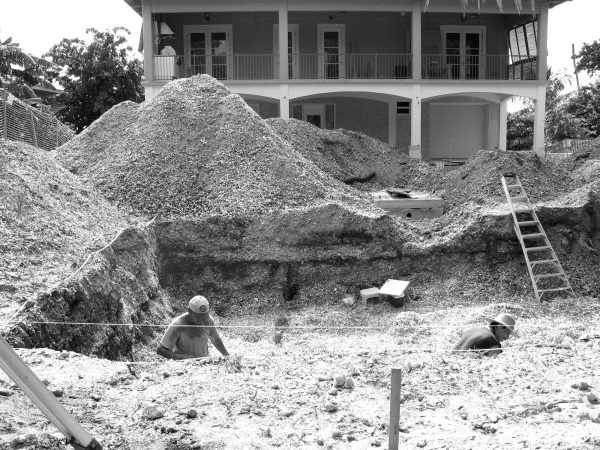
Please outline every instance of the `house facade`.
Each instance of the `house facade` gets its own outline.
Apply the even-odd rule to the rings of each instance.
[[[173,79],[206,73],[218,79],[243,98],[262,118],[279,117],[306,120],[321,128],[342,128],[361,132],[399,147],[414,157],[428,160],[463,161],[480,149],[506,149],[507,103],[514,96],[527,97],[535,101],[534,148],[543,151],[547,57],[548,13],[550,8],[569,0],[505,0],[501,11],[496,1],[470,1],[465,8],[461,0],[197,0],[124,0],[143,17],[144,74],[146,100],[151,99],[165,83]]]

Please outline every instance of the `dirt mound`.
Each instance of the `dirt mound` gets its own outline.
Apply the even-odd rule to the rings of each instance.
[[[316,164],[320,169],[342,182],[351,183],[356,188],[367,191],[379,190],[389,187],[408,187],[420,190],[429,188],[439,172],[428,164],[409,157],[397,148],[363,134],[342,129],[330,130],[318,128],[306,122],[293,119],[269,119],[265,121],[274,128],[278,134],[291,144],[294,149]],[[365,181],[359,180],[369,178]]]
[[[99,249],[112,239],[127,222],[125,215],[109,204],[97,191],[86,185],[77,177],[55,163],[46,152],[24,143],[0,140],[0,252],[2,256],[0,275],[0,306],[6,312],[37,291],[48,288],[68,276],[86,257],[90,251]]]
[[[572,164],[579,166],[583,164],[589,159],[596,160],[600,159],[600,137],[585,144],[580,148],[575,149],[569,159]]]
[[[533,152],[527,151],[523,152],[483,151],[476,153],[462,168],[446,173],[438,187],[438,192],[445,200],[449,208],[461,206],[468,202],[473,202],[480,205],[506,201],[500,180],[502,173],[513,172],[519,176],[527,194],[532,202],[544,200],[550,200],[569,191],[570,187],[570,181],[569,174],[566,169],[559,165],[543,161]]]
[[[244,103],[242,99],[210,76],[204,75],[174,81],[165,86],[156,97],[137,108],[129,105],[113,108],[82,134],[57,150],[57,159],[68,168],[91,180],[109,199],[149,215],[159,214],[163,217],[199,217],[212,214],[231,215],[258,215],[270,210],[306,206],[332,200],[345,201],[368,209],[372,206],[358,192],[336,181],[296,151]]]

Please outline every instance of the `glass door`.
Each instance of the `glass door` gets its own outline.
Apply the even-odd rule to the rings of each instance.
[[[442,32],[444,51],[444,60],[448,78],[459,79],[478,79],[483,77],[484,72],[483,68],[485,27],[442,27]]]
[[[230,71],[229,69],[231,49],[231,35],[230,26],[207,26],[185,27],[184,31],[185,37],[185,43],[186,63],[188,70],[188,76],[199,74],[208,74],[217,79],[224,80],[230,78]]]
[[[345,78],[344,55],[345,51],[344,32],[344,24],[338,24],[336,25],[319,25],[319,57],[320,61],[319,74],[320,78],[330,79]]]

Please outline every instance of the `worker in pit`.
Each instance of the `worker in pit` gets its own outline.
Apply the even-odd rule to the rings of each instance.
[[[488,326],[484,326],[472,328],[464,332],[454,347],[452,351],[482,351],[485,356],[493,356],[502,352],[501,346],[501,342],[507,340],[511,334],[518,338],[517,334],[514,330],[515,326],[515,322],[514,318],[507,314],[500,314],[495,319],[491,320]]]
[[[215,326],[213,318],[209,313],[209,301],[204,297],[199,295],[193,297],[189,302],[187,312],[175,318],[165,332],[157,348],[157,353],[165,358],[177,360],[196,358],[203,358],[203,362],[210,360],[208,345],[209,339],[216,348],[224,357],[229,358],[229,354],[224,345]]]

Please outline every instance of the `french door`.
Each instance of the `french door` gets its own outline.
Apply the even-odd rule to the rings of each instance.
[[[456,27],[454,26],[442,26],[442,39],[445,65],[451,78],[456,79],[477,79],[484,78],[485,70],[485,27],[471,26]]]
[[[232,30],[231,25],[216,25],[212,26],[184,26],[184,47],[186,64],[186,68],[188,76],[199,74],[208,74],[217,79],[221,80],[225,80],[231,77],[231,73],[232,35]]]
[[[319,78],[332,79],[345,78],[345,24],[318,24],[318,36],[319,74]]]

